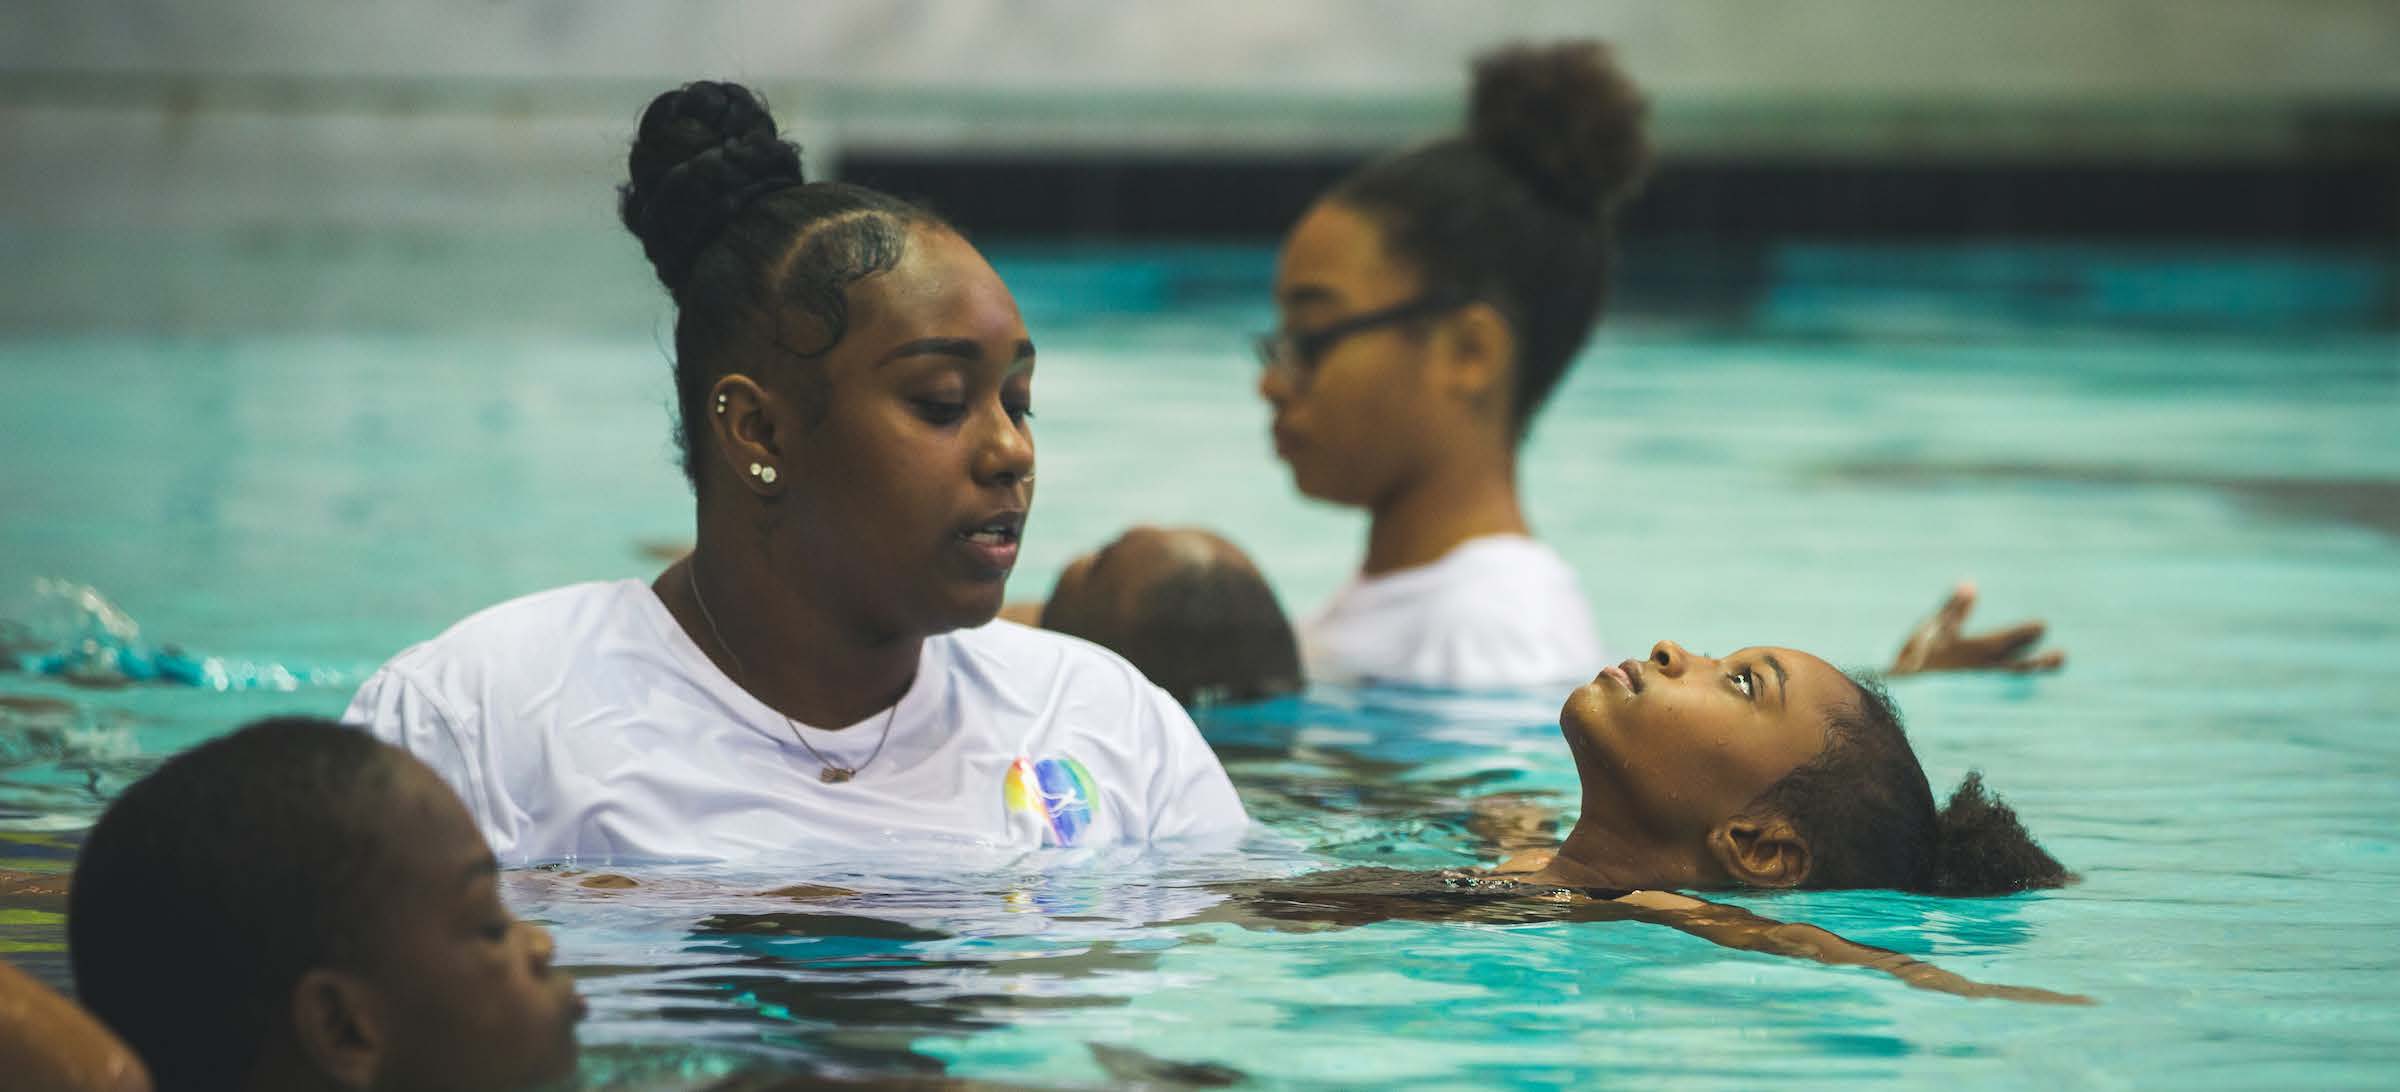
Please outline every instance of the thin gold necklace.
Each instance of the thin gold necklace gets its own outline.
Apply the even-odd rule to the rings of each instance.
[[[844,767],[831,762],[807,741],[797,725],[789,716],[779,711],[793,735],[820,765],[819,781],[829,784],[847,782],[878,758],[887,740],[899,706],[896,701],[884,724],[875,747],[866,760],[855,767]],[[736,684],[744,684],[746,669],[719,628],[700,591],[696,576],[696,567],[686,560],[687,583],[712,635],[734,666]]]

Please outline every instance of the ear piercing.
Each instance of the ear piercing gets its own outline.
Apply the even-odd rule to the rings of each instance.
[[[748,473],[761,482],[767,484],[772,484],[778,479],[778,472],[774,466],[754,462],[749,465]],[[715,395],[715,411],[719,416],[728,412],[728,394],[721,391]]]

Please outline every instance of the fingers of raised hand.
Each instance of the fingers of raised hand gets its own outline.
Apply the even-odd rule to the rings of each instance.
[[[1960,582],[1930,621],[1943,630],[1954,631],[1962,626],[1975,605],[1977,594],[1974,584],[1967,582]]]

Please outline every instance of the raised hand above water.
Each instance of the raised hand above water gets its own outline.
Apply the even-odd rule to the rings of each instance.
[[[1897,654],[1887,673],[1890,677],[1937,671],[1992,670],[2028,673],[2057,670],[2066,662],[2064,650],[2052,649],[2033,654],[2032,649],[2046,635],[2046,623],[2032,619],[1986,633],[1968,634],[1961,631],[1977,597],[1973,583],[1961,583],[1939,609],[1914,628]]]

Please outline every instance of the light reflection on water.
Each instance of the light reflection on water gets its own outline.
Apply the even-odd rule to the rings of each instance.
[[[1193,861],[1114,852],[1061,860],[870,859],[730,867],[625,868],[643,887],[602,891],[544,872],[511,877],[516,905],[553,925],[593,1000],[591,1078],[618,1087],[691,1087],[746,1067],[1045,1083],[1546,1084],[1662,1078],[1683,1085],[1918,1083],[2372,1084],[2400,1060],[2400,963],[2385,944],[2400,905],[2400,537],[2400,341],[2385,333],[2243,334],[1910,325],[1908,337],[1614,325],[1537,430],[1526,474],[1535,523],[1577,566],[1619,655],[1666,636],[1706,650],[1773,641],[1872,665],[1957,577],[1980,581],[1988,622],[2041,613],[2072,657],[2060,677],[1910,680],[1896,691],[1939,788],[1978,766],[2085,882],[2062,892],[1973,902],[1844,892],[1742,900],[1756,910],[1935,960],[1968,976],[2092,994],[2096,1010],[1964,1003],[1865,974],[1733,953],[1630,922],[1391,922],[1347,928],[1259,929],[1209,918],[1223,881],[1346,866],[1443,868],[1479,861],[1493,797],[1571,813],[1575,788],[1552,722],[1560,695],[1470,702],[1338,691],[1203,717],[1266,832],[1239,852]],[[668,457],[663,369],[647,343],[293,336],[204,342],[104,338],[0,344],[0,618],[40,576],[92,583],[157,638],[242,661],[353,673],[493,600],[568,581],[648,572],[635,544],[686,536],[689,506]],[[1356,518],[1295,500],[1270,458],[1236,334],[1264,321],[1254,308],[1061,324],[1033,300],[1044,357],[1037,397],[1044,484],[1017,589],[1037,594],[1067,558],[1137,520],[1218,526],[1258,555],[1290,605],[1305,609],[1341,580],[1361,538]],[[0,675],[0,868],[56,874],[101,801],[164,754],[267,712],[338,712],[345,687],[215,694],[152,686],[100,691]],[[63,973],[54,895],[0,895],[0,950],[51,978]],[[755,893],[804,881],[853,892],[805,899]]]

